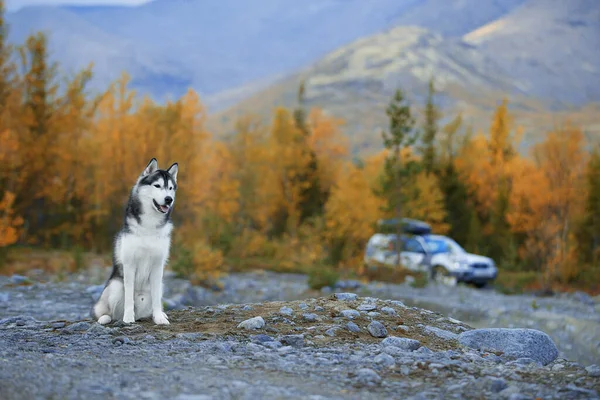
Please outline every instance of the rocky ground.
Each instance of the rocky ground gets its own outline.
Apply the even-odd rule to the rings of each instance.
[[[458,287],[414,289],[407,285],[361,284],[343,281],[333,293],[308,291],[305,276],[262,273],[237,274],[225,278],[223,290],[217,291],[192,286],[181,280],[167,277],[165,298],[171,325],[157,327],[150,321],[104,327],[88,319],[89,309],[106,271],[68,277],[67,282],[54,282],[41,274],[0,278],[0,398],[116,398],[241,399],[408,398],[420,399],[473,398],[528,399],[596,399],[600,391],[600,361],[584,362],[568,357],[555,338],[535,330],[514,329],[482,330],[450,317],[476,308],[478,321],[502,321],[503,316],[489,311],[504,307],[508,316],[512,312],[553,313],[579,320],[584,314],[598,325],[598,300],[574,295],[538,299],[534,307],[526,296],[503,296],[493,292]],[[429,303],[437,298],[436,307],[415,308],[414,302]],[[429,311],[443,304],[449,312]]]

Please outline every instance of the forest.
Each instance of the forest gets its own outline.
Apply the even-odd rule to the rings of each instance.
[[[393,217],[398,206],[403,216],[428,221],[435,232],[449,235],[470,251],[493,257],[499,269],[499,282],[511,288],[600,291],[600,148],[577,126],[562,120],[524,155],[518,151],[523,131],[511,115],[508,99],[499,99],[497,108],[490,113],[488,131],[473,131],[458,114],[442,125],[442,111],[436,107],[433,75],[426,104],[409,104],[400,87],[386,110],[390,123],[380,138],[383,150],[367,157],[352,153],[344,132],[344,122],[318,108],[306,108],[301,84],[295,109],[275,108],[268,124],[254,114],[237,119],[235,133],[227,136],[205,129],[207,112],[198,94],[191,90],[178,99],[160,104],[131,90],[127,73],[101,92],[88,89],[94,66],[64,77],[49,57],[47,38],[39,32],[17,47],[7,44],[7,25],[0,19],[0,272],[18,252],[49,249],[71,253],[76,260],[87,254],[110,255],[113,236],[120,227],[129,190],[149,160],[156,156],[161,168],[179,162],[177,203],[173,215],[175,226],[170,269],[201,284],[230,271],[257,268],[308,273],[316,279],[334,279],[338,276],[366,277],[362,259],[366,242],[375,231],[378,219]]]

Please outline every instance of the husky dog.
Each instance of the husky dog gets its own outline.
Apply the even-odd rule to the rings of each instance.
[[[124,223],[120,232],[115,236],[113,252],[113,270],[99,299],[91,310],[92,317],[103,325],[115,320],[121,320],[125,323],[132,323],[139,319],[152,317],[155,324],[170,324],[162,308],[162,286],[163,270],[169,256],[172,225],[170,215],[174,205],[177,182],[178,164],[174,163],[166,170],[159,170],[157,160],[153,158],[138,178],[131,191],[125,213]]]

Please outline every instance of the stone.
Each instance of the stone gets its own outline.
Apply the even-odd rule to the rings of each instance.
[[[249,330],[256,329],[260,329],[264,327],[265,326],[265,322],[263,318],[260,316],[256,316],[258,317],[251,318],[241,322],[237,327],[240,328]]]
[[[587,372],[588,376],[595,377],[600,377],[600,368],[598,365],[594,364],[591,365],[585,368],[586,372]]]
[[[384,339],[380,344],[384,347],[393,346],[397,348],[401,349],[405,351],[414,351],[421,347],[421,343],[418,341],[413,339],[391,336]]]
[[[435,327],[431,326],[426,326],[424,329],[426,333],[431,334],[433,334],[440,338],[448,340],[456,340],[458,337],[458,335],[452,332]]]
[[[383,307],[382,309],[381,307],[381,312],[383,312],[385,314],[393,316],[396,316],[397,314],[396,310],[390,307]]]
[[[334,295],[337,300],[346,301],[352,301],[356,300],[358,296],[356,294],[352,293],[335,293]]]
[[[356,333],[360,332],[360,328],[353,322],[349,322],[346,324],[346,328],[351,332]]]
[[[374,386],[380,384],[382,379],[375,371],[369,368],[362,368],[357,371],[356,376],[356,382],[358,386]]]
[[[391,367],[395,365],[395,361],[393,357],[392,356],[388,354],[383,353],[378,355],[374,358],[374,362],[385,367]]]
[[[372,311],[376,309],[377,308],[375,304],[362,304],[356,308],[358,309],[356,310],[363,311]]]
[[[544,365],[546,365],[555,360],[558,356],[558,349],[550,337],[542,331],[531,329],[487,328],[489,329],[477,329],[461,333],[458,337],[459,342],[464,346],[480,350],[495,351],[500,351],[504,353],[503,355],[513,358],[530,358]]]
[[[283,315],[289,316],[293,315],[293,311],[290,307],[284,306],[280,308],[279,313]]]
[[[301,316],[303,316],[303,319],[309,322],[314,322],[319,320],[319,318],[316,314],[312,313],[305,313]]]
[[[360,317],[360,313],[358,311],[350,309],[346,310],[341,311],[341,315],[349,319],[352,319]]]
[[[280,338],[279,341],[285,346],[301,347],[305,345],[305,340],[304,335],[300,334],[296,334],[298,335],[285,335]]]
[[[373,321],[368,325],[367,329],[372,336],[378,338],[385,338],[388,334],[387,330],[383,324],[377,321]]]

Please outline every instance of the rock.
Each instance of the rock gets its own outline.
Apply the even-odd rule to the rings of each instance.
[[[381,315],[381,313],[373,311],[367,313],[368,316],[373,318]]]
[[[374,358],[374,362],[385,367],[391,367],[395,365],[395,361],[393,357],[388,354],[383,353],[378,355]]]
[[[10,279],[10,282],[13,284],[18,285],[31,282],[30,281],[30,279],[24,276],[16,274],[13,274]]]
[[[66,323],[65,321],[53,321],[55,322],[51,322],[51,327],[55,329],[57,329],[65,327]]]
[[[508,386],[505,380],[501,378],[498,378],[492,377],[488,379],[489,383],[489,390],[494,393],[497,393],[503,390]]]
[[[387,330],[383,324],[377,321],[373,321],[368,325],[367,329],[372,336],[378,338],[385,338],[388,334]]]
[[[418,341],[413,339],[396,337],[395,336],[391,336],[384,339],[380,344],[384,347],[393,346],[401,349],[405,351],[413,351],[418,349],[422,344]]]
[[[333,327],[324,332],[328,336],[333,337],[335,336],[338,329],[340,329],[340,327]]]
[[[362,368],[357,371],[356,376],[356,382],[358,386],[373,386],[377,385],[381,383],[381,378],[374,370],[367,368]]]
[[[240,309],[243,311],[250,311],[254,308],[253,307],[249,305],[245,305]]]
[[[348,322],[346,325],[347,330],[354,333],[358,333],[360,332],[360,328],[353,322]]]
[[[260,344],[263,344],[269,342],[273,342],[274,340],[274,338],[268,335],[264,334],[259,334],[255,335],[250,338],[252,342]]]
[[[130,344],[131,342],[131,341],[128,337],[124,336],[120,336],[113,339],[112,343],[117,345]]]
[[[404,354],[405,352],[404,350],[398,347],[394,346],[387,346],[383,348],[383,352],[390,355],[395,356],[399,356]]]
[[[362,304],[356,308],[358,309],[356,310],[363,311],[372,311],[376,309],[377,308],[375,304]]]
[[[279,313],[283,315],[289,316],[293,315],[293,311],[290,307],[284,306],[280,308]]]
[[[260,329],[264,327],[265,326],[265,322],[263,318],[260,316],[256,316],[258,317],[251,318],[244,321],[240,323],[237,327],[249,330],[252,329]]]
[[[308,309],[308,305],[305,303],[300,303],[299,306],[300,309],[304,310]]]
[[[458,337],[458,335],[452,332],[435,327],[431,326],[426,326],[424,329],[426,333],[433,334],[443,339],[450,340],[456,340]]]
[[[408,308],[407,307],[403,302],[396,300],[389,301],[391,302],[389,303],[392,304],[398,307],[404,308]]]
[[[585,368],[586,372],[587,372],[588,376],[595,377],[600,377],[600,368],[598,365],[594,364]]]
[[[538,330],[529,329],[488,328],[490,329],[477,329],[461,333],[458,338],[459,342],[465,346],[481,350],[489,350],[502,351],[505,356],[516,358],[531,358],[543,365],[547,365],[558,357],[558,349],[550,337],[546,334]]]
[[[71,333],[78,332],[86,331],[91,327],[90,323],[83,321],[81,322],[77,322],[66,327],[63,331]]]
[[[360,313],[358,311],[350,309],[346,310],[341,311],[341,315],[349,319],[352,319],[360,317]]]
[[[595,303],[592,297],[587,294],[587,293],[579,291],[578,291],[574,293],[573,297],[579,301],[587,305],[593,306]]]
[[[319,306],[315,306],[314,309],[317,312],[322,312],[326,310],[323,307]]]
[[[397,315],[396,310],[390,307],[384,307],[380,309],[383,313],[388,315],[395,316]]]
[[[305,345],[305,339],[303,334],[299,334],[295,335],[286,335],[282,336],[279,340],[282,344],[286,346],[301,347]]]
[[[305,313],[301,316],[303,316],[303,319],[309,322],[314,322],[319,320],[318,316],[316,314],[312,313]]]
[[[335,293],[334,295],[337,300],[346,301],[352,301],[356,300],[358,296],[356,294],[352,293]]]

